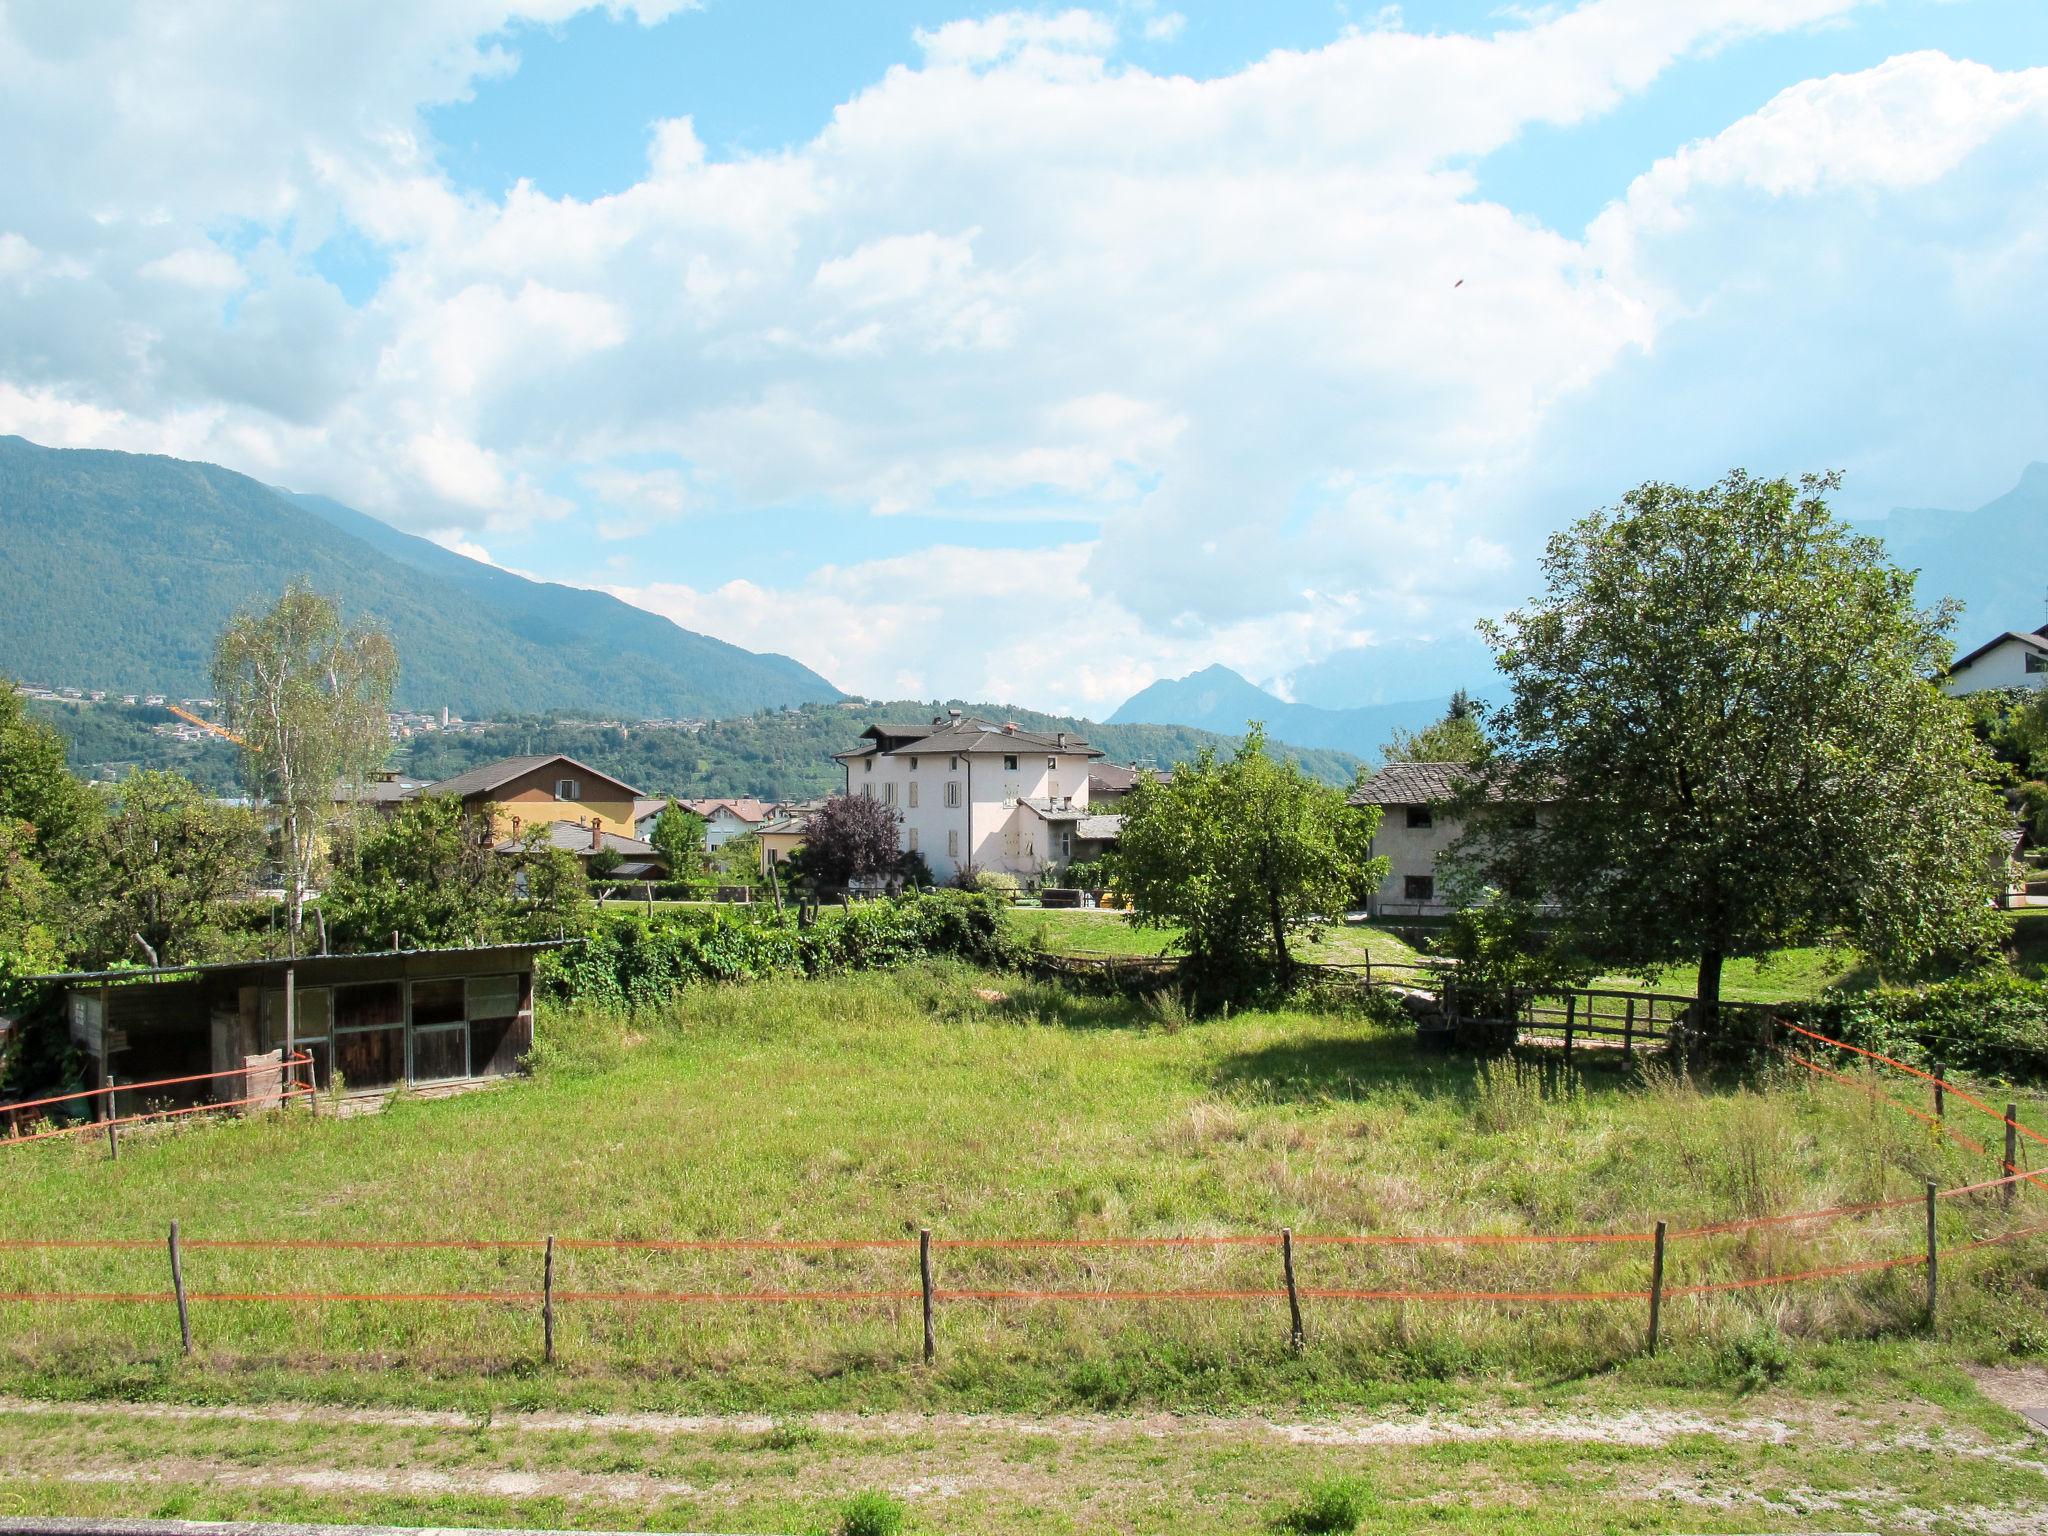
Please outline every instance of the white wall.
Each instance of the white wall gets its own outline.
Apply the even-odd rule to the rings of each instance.
[[[1076,805],[1086,805],[1088,757],[1074,753],[1059,753],[1018,743],[1016,752],[884,754],[852,760],[846,764],[849,794],[869,794],[893,807],[901,823],[899,847],[909,848],[915,830],[915,845],[940,883],[949,882],[964,862],[1025,877],[1041,873],[1052,854],[1044,822],[1017,803],[1020,799],[1072,797]],[[947,807],[945,789],[949,783],[959,785],[960,806]],[[911,786],[916,785],[917,804],[911,805]],[[1015,757],[1016,768],[1005,767],[1007,757]]]
[[[1397,805],[1382,807],[1382,820],[1371,847],[1373,855],[1389,857],[1390,867],[1377,892],[1373,908],[1376,915],[1384,903],[1397,915],[1436,914],[1449,911],[1436,861],[1455,842],[1462,830],[1462,821],[1439,810],[1433,813],[1433,825],[1427,828],[1410,828],[1407,823],[1409,807]],[[1405,876],[1432,876],[1436,882],[1433,899],[1418,908],[1414,899],[1405,894]]]
[[[2008,638],[1967,667],[1957,670],[1943,684],[1944,691],[1954,697],[1973,692],[2024,686],[2048,687],[2048,671],[2028,671],[2029,658],[2038,654],[2015,640]]]

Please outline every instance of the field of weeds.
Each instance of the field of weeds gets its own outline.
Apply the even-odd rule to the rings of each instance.
[[[401,1099],[379,1116],[264,1118],[131,1136],[114,1164],[97,1142],[7,1151],[0,1240],[130,1239],[135,1248],[0,1246],[0,1293],[86,1292],[138,1300],[0,1300],[0,1388],[30,1395],[723,1411],[1319,1408],[1439,1400],[1531,1381],[1624,1380],[1640,1387],[1761,1387],[1921,1347],[1924,1272],[1911,1266],[1694,1296],[1686,1288],[1915,1255],[1924,1239],[1920,1191],[1995,1177],[1994,1162],[1855,1088],[1783,1067],[1760,1077],[1695,1078],[1588,1050],[1572,1072],[1547,1059],[1474,1060],[1419,1052],[1404,1028],[1354,1010],[1254,1012],[1193,1024],[1171,1006],[1076,997],[1052,987],[935,963],[892,973],[688,991],[661,1011],[545,1017],[533,1077],[449,1100]],[[1944,1257],[1940,1347],[1947,1358],[2001,1359],[2048,1344],[2048,1244],[2026,1237]],[[2026,1187],[2010,1208],[1992,1191],[1941,1202],[1941,1242],[1952,1248],[2048,1222],[2048,1193]],[[1642,1357],[1652,1226],[1671,1226],[1662,1354]],[[922,1365],[916,1234],[936,1234],[937,1361]],[[182,1358],[161,1239],[180,1220],[195,1347]],[[1901,1207],[1852,1217],[1689,1236],[1699,1226],[1897,1198]],[[1360,1244],[1337,1237],[1596,1235],[1585,1244]],[[1307,1347],[1291,1350],[1277,1233],[1293,1230]],[[1130,1248],[971,1246],[973,1239],[1251,1238]],[[557,1359],[541,1361],[542,1237],[556,1236]],[[879,1246],[616,1248],[589,1242],[736,1238]],[[462,1301],[239,1300],[263,1293],[490,1297]],[[1481,1294],[1532,1291],[1613,1298],[1501,1304]],[[1460,1293],[1462,1299],[1405,1300],[1330,1293]],[[837,1300],[733,1301],[823,1291]],[[478,1247],[402,1247],[454,1237]]]

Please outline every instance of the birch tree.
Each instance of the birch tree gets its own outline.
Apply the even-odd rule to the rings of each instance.
[[[388,752],[387,718],[398,662],[390,637],[372,626],[345,627],[334,601],[296,582],[268,612],[239,615],[217,641],[212,680],[230,730],[240,739],[243,779],[277,816],[281,862],[292,930],[296,936],[303,919],[306,894],[336,815],[338,789],[359,789]]]

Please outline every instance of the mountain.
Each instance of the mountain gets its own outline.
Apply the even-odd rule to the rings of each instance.
[[[771,800],[803,799],[835,792],[844,780],[832,754],[854,745],[869,722],[928,719],[948,708],[1037,730],[1065,730],[1104,750],[1110,761],[1166,768],[1191,759],[1205,746],[1228,750],[1233,739],[1179,725],[1115,725],[957,700],[815,703],[704,723],[700,726],[590,725],[545,718],[498,723],[478,731],[420,733],[395,747],[390,765],[418,778],[438,780],[504,757],[534,752],[563,752],[651,793],[693,797],[752,795]],[[37,701],[29,706],[67,736],[73,771],[95,778],[119,777],[136,767],[172,767],[217,793],[232,793],[236,786],[235,752],[221,741],[180,742],[151,731],[171,717],[147,706]],[[1308,772],[1337,785],[1351,782],[1359,762],[1341,751],[1289,748]]]
[[[338,599],[349,619],[370,619],[390,631],[402,659],[396,699],[403,708],[451,710],[473,718],[572,710],[633,717],[707,717],[841,697],[829,682],[786,656],[758,654],[691,631],[599,592],[533,581],[447,551],[326,498],[290,495],[218,466],[163,457],[90,450],[56,450],[0,435],[0,526],[8,557],[0,573],[0,674],[53,685],[205,695],[214,637],[235,611],[270,601],[298,577]]]
[[[1301,746],[1331,749],[1375,760],[1396,729],[1415,731],[1443,717],[1450,695],[1339,709],[1286,702],[1219,664],[1180,679],[1157,681],[1130,698],[1108,717],[1113,724],[1148,722],[1188,726],[1229,734],[1240,733],[1249,721],[1262,721],[1271,737]]]
[[[2048,595],[2048,463],[2029,464],[2012,490],[1971,511],[1905,507],[1859,525],[1859,531],[1882,537],[1894,562],[1917,571],[1916,593],[1924,603],[1951,596],[1965,604],[1965,616],[1952,635],[1962,652],[2007,630],[2033,630],[2044,618],[2043,602]]]

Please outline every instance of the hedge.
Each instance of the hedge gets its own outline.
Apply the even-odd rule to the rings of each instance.
[[[893,967],[928,956],[955,956],[984,967],[1013,965],[1020,955],[1007,930],[1000,901],[973,892],[941,891],[861,904],[806,927],[772,909],[719,907],[646,916],[629,911],[601,915],[581,945],[542,956],[537,976],[544,993],[556,999],[639,1007],[661,1004],[683,985]]]
[[[1948,1070],[2001,1080],[2048,1080],[2048,984],[2005,974],[1985,974],[1929,984],[1918,988],[1885,988],[1862,993],[1838,994],[1784,1009],[1786,1016],[1811,1029],[1923,1067],[1936,1059]]]

